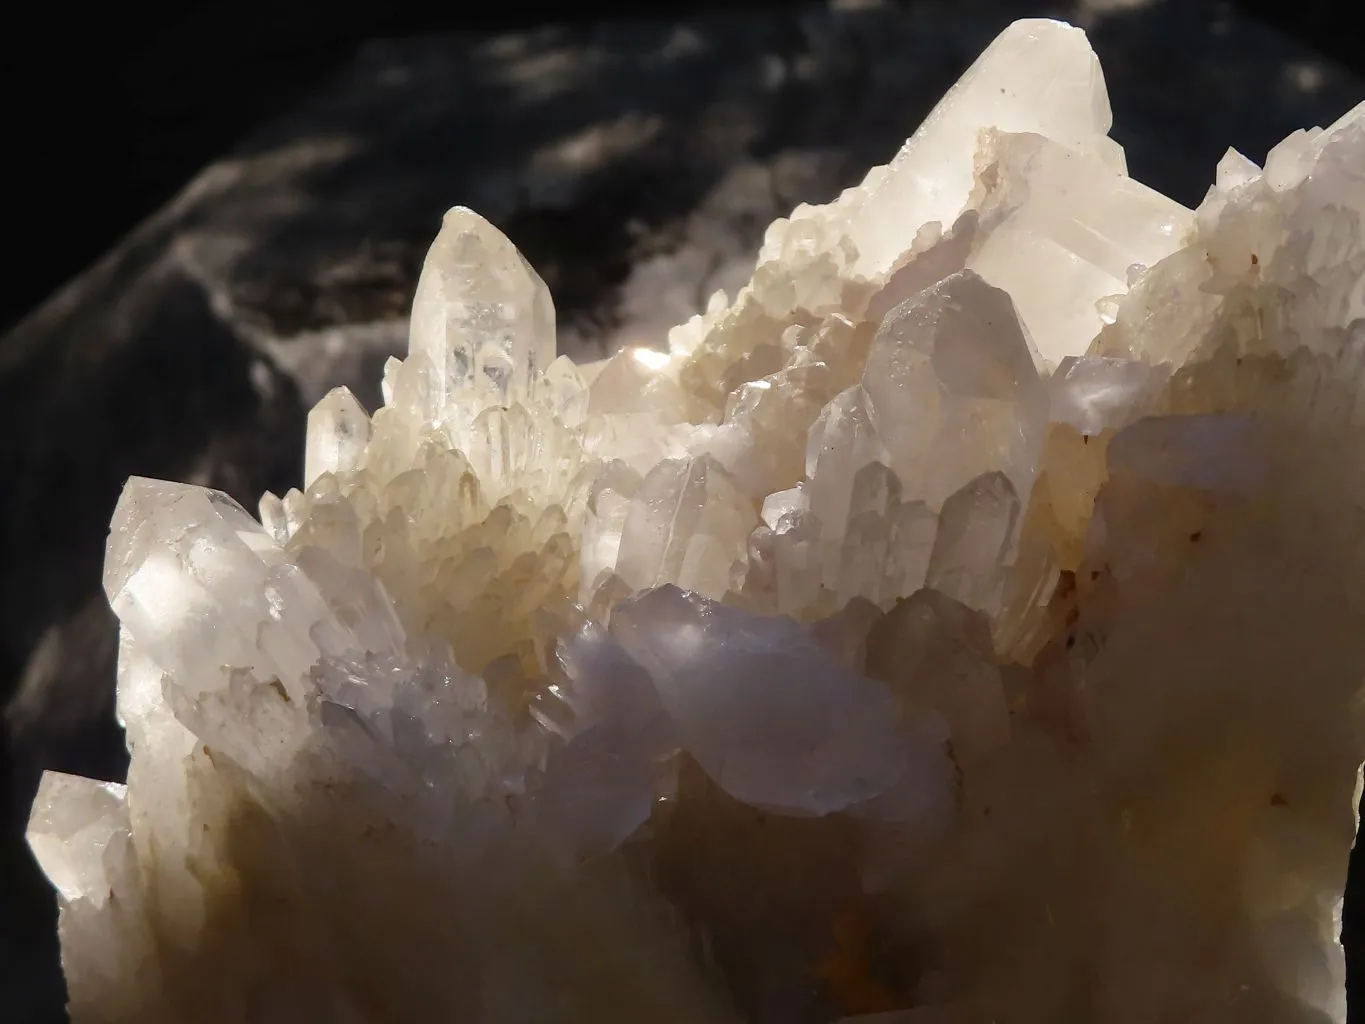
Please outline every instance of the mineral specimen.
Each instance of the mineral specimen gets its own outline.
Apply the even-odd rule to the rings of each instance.
[[[126,787],[49,773],[33,808],[30,843],[62,898],[61,932],[73,1020],[89,1022],[718,1021],[964,1024],[1344,1021],[1340,912],[1365,735],[1365,107],[1277,146],[1262,169],[1231,152],[1193,213],[1127,177],[1096,59],[1079,30],[1027,20],[1001,34],[894,159],[827,207],[802,208],[770,229],[750,285],[671,332],[666,349],[629,349],[590,369],[554,359],[554,315],[546,287],[504,236],[469,210],[448,213],[416,289],[409,358],[386,367],[383,406],[371,416],[339,389],[309,416],[304,490],[262,499],[259,522],[222,494],[187,485],[131,479],[113,518],[104,585],[122,624],[118,703],[132,758]]]

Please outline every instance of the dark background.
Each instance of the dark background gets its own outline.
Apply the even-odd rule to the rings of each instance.
[[[61,1020],[53,900],[18,838],[38,771],[45,767],[106,777],[119,774],[121,739],[100,703],[112,688],[112,626],[98,590],[99,561],[114,495],[130,471],[179,479],[209,464],[209,481],[249,503],[265,487],[281,490],[297,480],[303,402],[293,382],[282,378],[277,402],[264,404],[248,385],[252,347],[204,313],[202,296],[146,280],[155,258],[132,248],[127,292],[147,296],[123,321],[98,316],[102,302],[116,302],[122,286],[80,286],[76,314],[8,330],[170,200],[200,171],[248,139],[247,152],[268,150],[256,133],[314,94],[370,39],[464,31],[495,32],[638,17],[667,21],[720,14],[753,26],[726,37],[739,53],[790,14],[792,3],[579,0],[551,10],[515,0],[477,5],[393,2],[309,4],[294,0],[209,0],[172,6],[25,4],[23,18],[0,12],[0,147],[4,258],[0,305],[0,709],[43,655],[37,638],[58,623],[53,692],[87,698],[69,728],[60,712],[18,744],[0,716],[0,1024],[44,1024]],[[1266,32],[1218,36],[1218,13],[1255,20],[1365,77],[1365,0],[1127,0],[1092,36],[1111,83],[1118,136],[1135,174],[1190,206],[1198,202],[1222,148],[1233,142],[1255,159],[1291,129],[1315,123],[1285,88],[1256,78],[1278,45]],[[706,206],[703,183],[668,181],[677,152],[664,145],[631,170],[613,170],[562,210],[534,210],[502,224],[546,277],[564,314],[594,305],[650,247],[609,252],[618,207],[642,213],[664,248],[698,244],[695,210]],[[884,161],[925,110],[858,109],[867,126],[829,127],[871,91],[855,73],[829,72],[849,92],[819,110],[798,91],[748,154],[760,162],[785,147],[826,146],[844,163],[756,208],[739,235],[752,241],[772,214],[854,180],[872,163]],[[1007,18],[1052,13],[1047,0],[902,0],[917,13],[978,6],[1000,21],[981,39],[906,50],[929,103]],[[389,233],[419,240],[379,276],[385,310],[402,312],[429,228],[430,209]],[[258,305],[283,335],[293,326],[367,319],[355,306],[328,312],[311,292],[302,299],[267,295]],[[335,255],[384,230],[400,204],[386,199],[362,211],[323,245]],[[445,136],[395,159],[407,182],[416,164],[452,173],[462,140]],[[1362,885],[1353,883],[1346,924],[1353,992],[1365,986],[1359,919]],[[667,145],[706,145],[719,120],[675,124]],[[480,132],[526,130],[492,93]],[[1335,117],[1352,85],[1333,71],[1317,107]],[[358,158],[346,173],[367,189],[389,170]],[[184,222],[140,244],[148,250],[174,245]],[[277,238],[254,239],[288,263],[296,253]],[[709,216],[732,228],[744,196]],[[451,198],[439,179],[420,200],[438,205]],[[311,185],[331,203],[345,190],[320,178]],[[1217,108],[1208,118],[1179,116],[1184,104]],[[666,112],[688,108],[663,95],[658,107]],[[1219,63],[1196,74],[1170,70]],[[1223,93],[1203,96],[1189,81]]]
[[[469,30],[514,30],[546,22],[582,22],[621,17],[675,18],[737,8],[778,13],[791,3],[705,0],[580,0],[553,6],[513,0],[480,3],[378,2],[307,3],[302,0],[204,0],[165,7],[155,4],[24,4],[24,31],[5,33],[0,71],[5,124],[0,159],[9,196],[5,244],[12,259],[0,293],[0,333],[172,196],[196,171],[267,119],[278,114],[346,61],[365,40],[378,36]],[[1360,72],[1365,72],[1365,0],[1233,0],[1228,4]],[[1021,16],[1047,5],[1019,0]],[[941,0],[906,0],[906,6],[932,6]]]
[[[25,5],[25,31],[7,36],[0,70],[8,154],[0,150],[11,197],[7,246],[18,258],[0,291],[0,333],[111,246],[136,223],[162,205],[202,167],[267,120],[280,114],[350,59],[360,45],[375,37],[467,31],[502,31],[630,17],[669,19],[738,8],[779,12],[790,3],[704,0],[579,0],[558,5],[514,0],[436,3],[395,0],[326,3],[301,0],[204,0],[174,4],[99,4],[77,11],[65,4]]]

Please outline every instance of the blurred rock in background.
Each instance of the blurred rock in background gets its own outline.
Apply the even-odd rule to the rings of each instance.
[[[1135,176],[1193,206],[1229,143],[1255,159],[1294,128],[1328,123],[1365,95],[1354,74],[1219,4],[1202,0],[959,0],[955,3],[848,0],[827,6],[770,6],[675,18],[392,38],[368,43],[336,73],[355,38],[415,27],[390,12],[338,13],[334,18],[252,19],[249,10],[212,4],[144,34],[118,88],[158,96],[163,118],[182,117],[188,153],[224,126],[269,120],[38,308],[22,318],[20,304],[54,266],[77,271],[83,246],[117,219],[104,205],[100,135],[85,139],[84,161],[63,167],[84,184],[42,211],[53,256],[25,252],[0,316],[15,323],[0,340],[0,700],[3,711],[3,830],[0,834],[0,1020],[17,1024],[64,1019],[52,899],[21,841],[29,800],[42,767],[117,778],[125,764],[112,712],[115,630],[99,584],[105,529],[122,480],[134,473],[220,486],[253,509],[259,492],[298,484],[305,409],[329,387],[344,382],[373,408],[382,360],[403,348],[407,307],[424,251],[448,205],[471,205],[504,229],[545,277],[559,305],[562,352],[592,357],[625,342],[657,342],[719,287],[732,290],[746,279],[765,225],[800,202],[824,202],[887,158],[986,43],[1016,16],[1060,16],[1089,27],[1110,84],[1116,128]],[[197,54],[217,32],[214,54],[247,54],[215,105]],[[129,203],[146,200],[181,154],[147,145],[143,181],[122,179]],[[116,138],[141,131],[168,147],[176,131],[125,120],[102,126]],[[42,105],[25,105],[13,132],[42,119]]]

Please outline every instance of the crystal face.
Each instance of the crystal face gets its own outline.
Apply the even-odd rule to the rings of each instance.
[[[80,1022],[620,1020],[1053,1024],[1058,1021],[1343,1022],[1346,1018],[1340,910],[1365,750],[1365,318],[1365,107],[1277,146],[1262,169],[1230,152],[1198,210],[1186,210],[1127,177],[1097,61],[1080,31],[1053,22],[1020,21],[997,38],[894,159],[827,207],[803,207],[770,228],[751,283],[671,332],[667,351],[627,350],[590,369],[554,357],[554,312],[545,286],[507,238],[467,209],[447,214],[416,288],[408,358],[385,367],[383,407],[370,414],[344,389],[329,393],[308,416],[304,489],[261,499],[259,522],[225,495],[186,484],[130,479],[111,523],[104,585],[121,625],[118,709],[132,755],[127,787],[49,773],[34,805],[29,842],[57,891],[72,1018]]]
[[[492,405],[526,398],[541,374],[555,358],[555,315],[548,289],[511,242],[475,212],[459,207],[449,210],[425,262],[417,286],[412,310],[409,352],[412,359],[424,358],[429,375],[428,408],[434,419],[450,413],[471,395],[479,395]]]

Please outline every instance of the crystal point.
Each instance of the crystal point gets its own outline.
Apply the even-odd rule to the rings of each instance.
[[[863,379],[873,423],[907,492],[935,505],[979,473],[1000,469],[1008,473],[1021,493],[1027,493],[1045,411],[1045,393],[1034,363],[1029,342],[1008,293],[991,286],[970,270],[955,274],[888,313],[874,340]]]
[[[528,396],[537,377],[556,359],[555,310],[544,282],[505,235],[473,211],[457,206],[446,213],[440,230],[426,257],[414,297],[410,333],[410,354],[424,356],[431,366],[434,410],[447,409],[464,390],[493,405]]]
[[[125,786],[50,772],[44,776],[35,800],[28,828],[29,843],[40,866],[65,900],[88,900],[97,905],[102,904],[110,895],[115,879],[110,877],[105,857],[110,845],[129,833]]]
[[[1031,132],[1054,139],[1073,149],[1096,149],[1112,161],[1122,161],[1121,151],[1106,138],[1112,118],[1101,67],[1082,30],[1053,21],[1033,19],[1014,22],[983,52],[939,103],[887,167],[876,169],[861,185],[838,201],[847,211],[849,236],[859,256],[859,269],[868,273],[886,270],[902,250],[904,242],[891,225],[952,224],[967,202],[974,182],[974,160],[980,129],[990,127],[1010,132]],[[1049,69],[1044,76],[1033,72],[1040,66]]]
[[[308,488],[323,474],[348,472],[358,466],[371,435],[371,422],[365,410],[347,388],[339,387],[329,392],[308,414],[304,469],[304,490]]]

